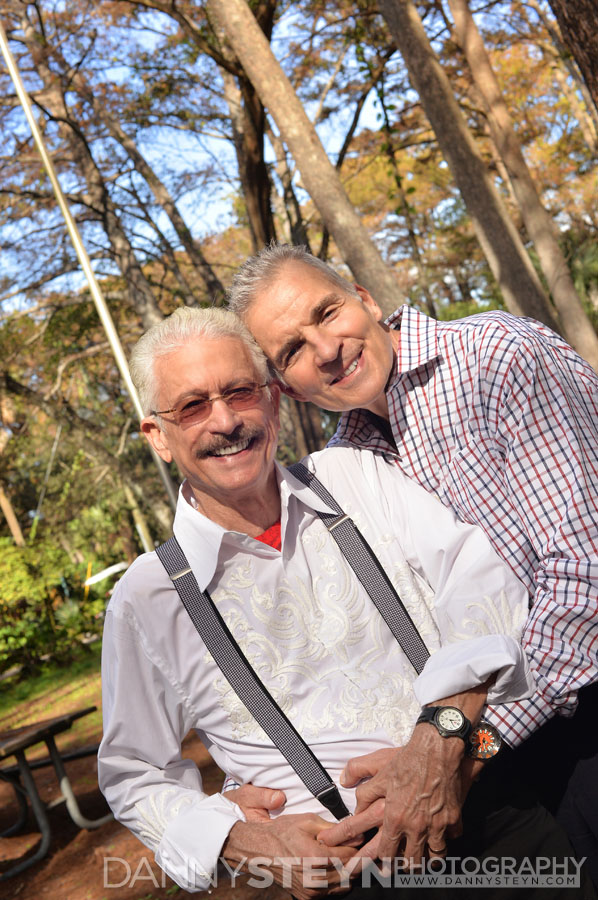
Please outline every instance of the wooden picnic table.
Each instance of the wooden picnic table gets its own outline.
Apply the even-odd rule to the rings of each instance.
[[[95,820],[88,820],[81,812],[64,767],[65,761],[97,753],[97,746],[81,748],[77,750],[63,753],[57,747],[54,739],[55,735],[69,730],[74,721],[95,711],[98,707],[92,706],[80,710],[0,733],[0,762],[14,756],[18,764],[8,767],[0,767],[0,778],[12,784],[19,804],[18,820],[0,835],[4,837],[16,833],[23,825],[27,817],[27,799],[29,801],[41,834],[41,842],[35,853],[29,858],[19,862],[0,875],[1,882],[24,871],[42,859],[48,853],[51,837],[51,828],[46,809],[64,801],[73,821],[81,828],[96,828],[112,820],[112,813]],[[31,770],[53,764],[61,792],[60,797],[47,806],[41,801]],[[45,743],[48,750],[48,756],[40,760],[28,761],[24,752],[38,743]]]

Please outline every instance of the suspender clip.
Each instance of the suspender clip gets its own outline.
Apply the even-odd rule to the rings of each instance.
[[[350,813],[345,804],[336,785],[332,784],[316,794],[316,797],[323,806],[339,820],[348,817]]]

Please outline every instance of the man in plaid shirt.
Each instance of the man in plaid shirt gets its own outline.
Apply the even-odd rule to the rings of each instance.
[[[273,245],[245,263],[234,280],[230,302],[257,338],[289,394],[343,414],[332,443],[366,447],[393,457],[404,472],[454,510],[461,519],[482,526],[495,548],[527,586],[534,600],[523,639],[538,686],[528,701],[486,708],[484,718],[498,728],[506,744],[516,748],[556,714],[570,717],[576,709],[578,690],[596,681],[598,645],[598,376],[561,338],[537,322],[500,312],[483,313],[453,322],[437,322],[404,305],[383,323],[381,310],[366,289],[352,285],[302,248]],[[381,839],[386,855],[396,846],[410,811],[401,809],[400,794],[413,772],[401,775],[396,760],[355,760],[345,775],[353,782],[369,774],[375,777],[359,788],[361,817],[334,827],[334,839],[374,824],[366,809],[380,796],[387,800]],[[583,820],[565,822],[578,849],[596,861],[598,823],[587,820],[598,815],[596,798],[588,798],[598,783],[598,759],[582,761],[571,783],[582,782]],[[526,747],[538,765],[550,760],[551,772],[563,766],[563,754],[574,733],[550,726]],[[565,802],[573,807],[579,799],[570,790]]]

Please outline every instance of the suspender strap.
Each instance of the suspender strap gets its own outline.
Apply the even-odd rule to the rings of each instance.
[[[316,512],[336,542],[344,556],[375,605],[417,673],[421,673],[429,656],[428,650],[410,616],[374,553],[349,516],[345,514],[336,501],[320,481],[301,463],[297,463],[287,468],[292,475],[308,487],[335,512],[331,514],[326,512]]]
[[[173,537],[156,549],[157,554],[169,575],[186,609],[206,646],[233,689],[274,744],[282,753],[311,793],[339,820],[349,815],[338,789],[328,774],[256,675],[231,633],[208,593],[201,591],[177,539]]]

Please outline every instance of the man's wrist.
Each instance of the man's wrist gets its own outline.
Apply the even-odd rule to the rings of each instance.
[[[238,820],[232,827],[222,848],[222,857],[229,862],[239,863],[244,861],[248,855],[258,851],[261,843],[259,834],[260,828],[260,823],[249,823]]]
[[[450,706],[458,708],[475,726],[485,708],[488,689],[493,681],[493,675],[486,682],[458,693],[425,703],[426,706]]]
[[[442,758],[443,765],[458,768],[464,756],[465,746],[463,740],[448,740],[442,737],[435,728],[431,728],[427,723],[421,723],[416,726],[409,742],[412,746],[416,745],[419,752],[427,756],[431,755]]]
[[[458,738],[467,742],[473,727],[471,722],[458,707],[450,705],[432,705],[423,707],[415,724],[428,724],[436,728],[442,738]]]

